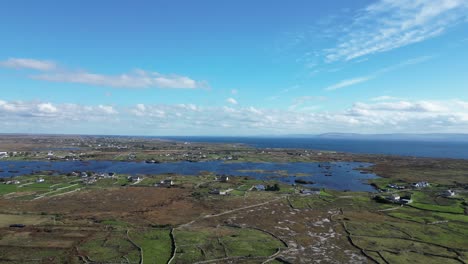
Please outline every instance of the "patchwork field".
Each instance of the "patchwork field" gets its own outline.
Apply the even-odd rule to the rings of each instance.
[[[288,185],[277,182],[272,178],[264,181],[246,177],[231,177],[224,183],[208,171],[193,175],[162,174],[158,175],[142,175],[142,179],[134,181],[125,175],[87,177],[76,175],[52,175],[46,172],[12,178],[3,178],[0,184],[0,263],[248,263],[468,263],[468,165],[466,161],[425,159],[362,155],[330,154],[303,156],[304,152],[275,150],[262,153],[246,148],[229,146],[229,151],[211,154],[207,158],[231,156],[233,149],[242,153],[229,162],[246,161],[358,161],[375,163],[372,167],[365,169],[384,177],[369,181],[380,191],[375,193],[310,189],[300,184]],[[175,146],[181,154],[189,148],[182,144],[155,143],[150,148],[164,146],[166,151]],[[159,157],[164,151],[144,148],[145,152],[138,155],[138,159]],[[402,205],[388,199],[392,196],[411,196],[411,203]],[[100,158],[107,157],[129,159],[127,155],[102,150]],[[414,189],[411,184],[419,181],[429,181],[431,186]],[[441,195],[449,189],[454,191],[455,195],[448,197]],[[269,191],[253,188],[257,185],[270,186]],[[140,142],[132,142],[132,149],[142,148]],[[173,185],[161,185],[162,180],[171,180]],[[277,177],[289,174],[285,171],[276,171]],[[211,145],[199,151],[216,149]],[[269,171],[251,171],[255,173],[272,173]],[[189,149],[194,150],[200,146],[191,145]],[[306,174],[296,174],[299,179]]]

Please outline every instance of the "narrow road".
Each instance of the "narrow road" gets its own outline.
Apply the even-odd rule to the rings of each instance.
[[[56,189],[56,190],[49,192],[45,193],[42,195],[34,198],[33,200],[39,199],[45,197],[46,195],[60,191],[64,189],[70,188],[76,186],[80,184],[74,184],[69,186],[68,186]]]
[[[202,218],[208,218],[215,217],[227,214],[238,211],[252,208],[260,206],[265,205],[272,202],[277,201],[284,198],[285,197],[282,197],[269,201],[258,204],[247,206],[230,210],[221,213],[209,215],[206,215]]]

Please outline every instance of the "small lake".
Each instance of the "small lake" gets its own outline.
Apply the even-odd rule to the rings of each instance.
[[[171,173],[183,175],[197,175],[205,171],[211,172],[217,174],[224,174],[232,176],[249,176],[261,180],[277,180],[285,183],[293,184],[297,178],[306,181],[311,181],[315,184],[305,185],[311,187],[333,189],[337,190],[366,191],[372,192],[376,190],[365,182],[367,179],[378,178],[377,174],[363,173],[357,169],[371,166],[371,164],[358,162],[290,163],[251,163],[247,162],[239,163],[228,163],[220,161],[196,162],[183,162],[150,164],[143,162],[95,161],[58,161],[54,162],[44,161],[0,161],[0,177],[8,177],[24,175],[36,173],[42,171],[52,171],[60,174],[64,174],[76,171],[111,172],[121,174],[138,175],[136,174],[149,175]]]

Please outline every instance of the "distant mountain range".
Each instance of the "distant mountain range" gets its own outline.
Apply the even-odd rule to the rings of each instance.
[[[468,142],[468,134],[460,134],[442,133],[420,134],[401,133],[389,134],[368,134],[346,133],[324,133],[326,134],[312,135],[307,135],[303,134],[297,135],[288,135],[292,137],[309,138],[337,139],[356,140],[398,140],[421,141],[459,141]]]

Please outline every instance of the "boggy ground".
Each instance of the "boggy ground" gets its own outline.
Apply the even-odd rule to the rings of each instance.
[[[237,178],[228,183],[221,183],[210,180],[212,176],[174,176],[176,186],[171,188],[152,187],[152,183],[166,176],[154,176],[146,179],[134,186],[108,186],[102,185],[56,196],[24,200],[19,196],[4,195],[0,202],[0,263],[403,263],[407,262],[424,263],[466,263],[468,259],[468,217],[465,212],[467,193],[461,192],[454,198],[445,198],[438,196],[439,191],[447,187],[433,184],[429,189],[412,191],[414,203],[409,206],[376,203],[370,193],[328,191],[322,190],[320,194],[304,196],[288,186],[282,184],[279,192],[252,191],[247,187],[258,182],[243,177]],[[214,187],[234,188],[229,196],[212,195],[207,191]],[[384,185],[391,179],[384,178],[375,180],[376,186]],[[8,227],[19,222],[27,224],[24,228]]]
[[[96,155],[82,158],[142,160],[155,157],[170,161],[190,158],[196,160],[206,154],[205,160],[233,158],[230,162],[241,161],[305,161],[310,162],[357,161],[374,163],[368,170],[385,177],[372,182],[380,188],[386,188],[387,184],[394,183],[409,186],[412,182],[430,181],[430,188],[402,190],[401,194],[412,193],[413,203],[405,206],[377,203],[373,198],[375,194],[324,190],[315,195],[303,196],[290,186],[280,185],[280,192],[256,192],[249,189],[254,184],[274,184],[239,177],[224,183],[214,181],[214,175],[196,176],[173,176],[177,186],[170,188],[159,188],[152,186],[168,175],[149,176],[136,185],[129,185],[124,177],[111,180],[100,180],[94,185],[77,184],[74,179],[64,176],[45,177],[46,183],[20,186],[2,185],[0,189],[0,263],[412,263],[468,263],[468,211],[467,206],[468,162],[464,160],[416,158],[376,155],[366,155],[298,150],[256,150],[251,148],[220,145],[186,145],[182,143],[158,142],[149,143],[131,139],[111,139],[110,143],[113,147],[96,149],[97,145],[105,143],[107,139],[78,137],[70,140],[49,138],[30,139],[32,143],[22,149],[30,150],[36,146],[34,142],[40,141],[43,146],[57,146],[57,140],[68,146],[79,146],[80,150]],[[213,188],[233,191],[227,196],[209,194]],[[442,198],[441,193],[448,189],[456,190],[457,196]],[[9,144],[13,151],[21,138]],[[125,144],[130,146],[116,151],[116,146]],[[27,227],[8,227],[12,224],[25,224]],[[37,158],[46,158],[45,149]],[[12,158],[31,159],[30,155]],[[384,195],[401,192],[394,190]]]

